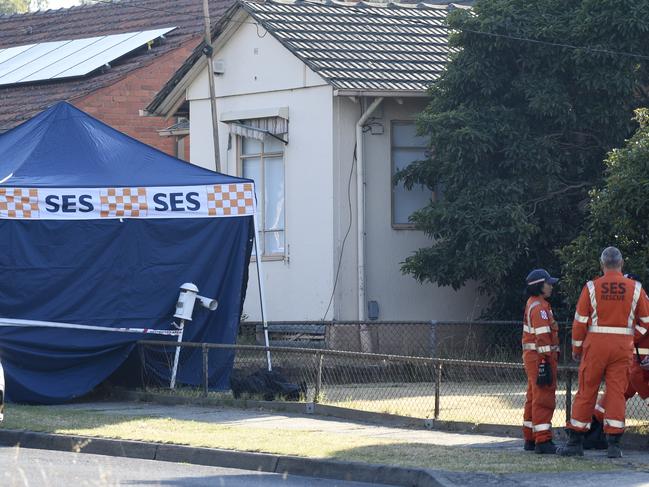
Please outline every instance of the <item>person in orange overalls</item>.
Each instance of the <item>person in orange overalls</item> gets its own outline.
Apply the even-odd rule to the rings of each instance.
[[[619,459],[622,455],[619,443],[625,427],[625,394],[628,384],[628,374],[633,361],[634,337],[638,339],[647,332],[645,325],[649,323],[649,305],[642,297],[642,287],[640,283],[626,277],[622,274],[623,260],[621,252],[616,247],[608,247],[601,254],[600,261],[604,275],[596,280],[587,282],[583,289],[578,302],[572,330],[573,360],[580,361],[579,374],[579,387],[573,403],[571,418],[567,424],[569,438],[565,446],[558,449],[557,453],[563,456],[582,456],[584,434],[589,430],[601,380],[605,380],[607,394],[606,407],[603,420],[608,446],[607,457]]]
[[[550,304],[547,300],[552,293],[553,286],[559,281],[543,269],[535,269],[526,277],[528,298],[525,310],[522,341],[524,365],[528,381],[523,423],[524,449],[541,454],[554,454],[557,448],[552,441],[551,423],[556,403],[556,383],[559,346],[558,326],[553,316]]]
[[[643,333],[642,321],[636,317],[636,324],[640,326],[640,330],[641,336],[635,344],[635,355],[629,375],[629,384],[624,394],[626,402],[637,394],[645,403],[649,405],[649,333]],[[605,410],[606,412],[606,391],[596,404],[590,429],[585,435],[583,445],[585,449],[608,449],[603,429]],[[649,306],[649,297],[643,288],[640,300],[644,300]],[[639,277],[632,274],[625,274],[625,276],[639,282]]]

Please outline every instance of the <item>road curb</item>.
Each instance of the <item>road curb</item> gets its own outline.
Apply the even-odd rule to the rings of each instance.
[[[397,486],[428,487],[444,487],[444,483],[440,482],[433,471],[422,469],[360,463],[269,454],[146,442],[36,432],[21,430],[0,430],[0,445],[5,446],[96,454],[109,456],[134,458],[219,467],[233,468],[263,472],[314,477],[336,480],[353,481]]]

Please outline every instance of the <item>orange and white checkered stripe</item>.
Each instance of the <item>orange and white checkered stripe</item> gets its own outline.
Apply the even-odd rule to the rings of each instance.
[[[207,207],[209,216],[241,216],[254,214],[254,192],[252,183],[239,183],[237,184],[227,184],[207,186]]]
[[[148,212],[147,193],[146,188],[139,187],[137,188],[110,188],[102,189],[100,193],[100,201],[101,205],[100,214],[101,218],[114,217],[146,217]]]
[[[16,188],[0,187],[0,219],[90,220],[94,219],[129,218],[206,218],[253,216],[256,210],[254,185],[251,181],[241,183],[186,186],[158,187],[69,188]]]
[[[38,190],[26,188],[0,188],[0,218],[33,219],[39,218],[39,211]]]

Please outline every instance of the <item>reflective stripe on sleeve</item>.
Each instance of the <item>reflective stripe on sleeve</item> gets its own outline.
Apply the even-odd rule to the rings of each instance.
[[[534,329],[536,335],[547,334],[551,333],[551,328],[548,326],[542,326],[544,327],[539,327]]]
[[[600,412],[603,413],[605,413],[605,409],[599,404],[596,404],[595,409]]]
[[[550,346],[539,347],[538,350],[539,353],[560,352],[560,345],[552,345]],[[522,343],[522,349],[524,350],[533,351],[537,351],[537,347],[535,343]]]
[[[649,317],[639,317],[639,318],[642,323],[646,323],[649,324]]]
[[[533,427],[533,423],[530,421],[524,421],[523,423],[523,427],[526,428],[532,429]]]
[[[551,424],[538,424],[533,426],[533,431],[536,432],[547,431],[551,429]]]
[[[635,328],[639,333],[643,335],[646,334],[647,330],[646,328],[636,325]]]
[[[639,282],[635,282],[635,286],[631,308],[628,318],[627,325],[631,329],[635,320],[635,313],[639,298],[641,293],[642,287]]]
[[[588,318],[587,316],[583,316],[577,313],[575,313],[574,320],[581,323],[586,323],[588,322]]]
[[[604,419],[604,424],[610,426],[614,428],[619,428],[621,429],[625,427],[625,423],[626,422],[617,420],[609,419]]]
[[[598,322],[597,310],[597,306],[595,286],[593,281],[588,281],[587,284],[592,309],[591,316],[593,326],[597,326]]]
[[[643,355],[649,355],[649,348],[638,348],[637,351],[638,354]]]
[[[572,340],[572,346],[575,347],[582,347],[583,345],[583,340]]]
[[[534,334],[534,329],[532,327],[525,324],[524,326],[523,324],[523,330],[525,333]]]
[[[590,326],[588,329],[589,332],[594,333],[608,334],[625,335],[634,335],[634,330],[629,328],[623,327],[598,326]]]
[[[575,427],[588,430],[590,429],[591,424],[589,421],[588,423],[579,421],[573,418],[570,419],[570,424]]]
[[[535,307],[540,305],[541,304],[540,301],[534,301],[529,307],[527,313],[527,325],[530,326],[531,326],[531,312]]]

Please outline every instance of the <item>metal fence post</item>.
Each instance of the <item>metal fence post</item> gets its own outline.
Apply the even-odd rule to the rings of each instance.
[[[572,344],[572,335],[571,328],[570,324],[566,324],[564,335],[563,344],[563,348],[561,351],[562,360],[564,365],[569,365],[571,356]]]
[[[140,361],[141,373],[141,383],[142,387],[145,392],[147,391],[146,368],[146,358],[144,349],[144,345],[138,343],[138,349]]]
[[[568,369],[566,372],[567,373],[566,380],[566,397],[565,401],[566,405],[566,423],[570,421],[571,417],[572,397],[572,371]]]
[[[438,363],[435,367],[436,367],[435,394],[434,415],[434,419],[439,419],[440,413],[440,385],[442,378],[442,364]]]
[[[320,403],[320,398],[322,387],[322,377],[323,359],[323,355],[321,352],[318,356],[318,365],[316,373],[316,378],[314,396],[313,403]]]
[[[433,320],[429,322],[430,330],[430,357],[438,357],[437,350],[437,344],[436,329],[437,321]]]
[[[203,376],[203,389],[202,393],[203,397],[208,397],[209,377],[209,362],[208,364],[209,357],[208,348],[204,342],[202,345],[202,354]]]

